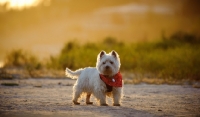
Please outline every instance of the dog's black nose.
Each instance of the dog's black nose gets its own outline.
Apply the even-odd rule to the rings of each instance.
[[[109,66],[106,66],[106,69],[109,69]]]

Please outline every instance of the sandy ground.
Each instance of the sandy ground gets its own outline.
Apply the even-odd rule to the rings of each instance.
[[[55,117],[68,117],[66,116],[74,117],[78,116],[89,117],[91,116],[96,117],[136,117],[177,116],[182,116],[191,117],[189,116],[200,117],[200,89],[187,85],[182,86],[178,85],[149,85],[145,84],[133,85],[124,85],[124,95],[122,101],[122,106],[118,107],[112,106],[111,99],[107,98],[109,106],[99,106],[95,101],[95,100],[92,96],[92,99],[95,103],[92,105],[86,105],[84,101],[85,99],[81,100],[81,105],[73,105],[71,101],[72,97],[72,87],[75,81],[76,80],[62,79],[27,79],[23,80],[0,80],[0,83],[18,83],[20,86],[8,86],[0,85],[0,117],[38,117],[42,116]]]

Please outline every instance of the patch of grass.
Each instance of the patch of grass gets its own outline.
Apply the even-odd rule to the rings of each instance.
[[[1,83],[1,85],[6,86],[19,86],[19,84],[17,83]]]
[[[34,87],[38,88],[42,88],[42,85],[34,85]]]

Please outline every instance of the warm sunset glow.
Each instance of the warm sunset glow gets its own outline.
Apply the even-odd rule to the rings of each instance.
[[[0,67],[1,69],[4,65],[4,64],[1,60],[0,62]]]
[[[40,0],[2,0],[0,3],[1,4],[3,4],[8,3],[8,4],[7,8],[10,9],[21,9],[30,7],[35,6],[36,6],[42,1]]]

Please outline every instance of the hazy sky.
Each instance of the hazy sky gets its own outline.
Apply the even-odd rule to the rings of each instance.
[[[40,58],[46,58],[51,55],[59,54],[60,50],[67,41],[75,39],[82,43],[85,43],[89,41],[98,41],[103,39],[106,37],[113,37],[125,42],[149,41],[159,39],[163,33],[167,36],[177,31],[182,31],[195,33],[199,34],[200,30],[199,22],[200,22],[198,0],[173,0],[108,0],[95,1],[85,0],[84,2],[81,0],[47,0],[43,1],[31,0],[0,0],[1,7],[0,8],[0,64],[4,59],[6,54],[13,49],[23,49],[32,52]],[[2,4],[6,1],[10,1],[8,4]]]

